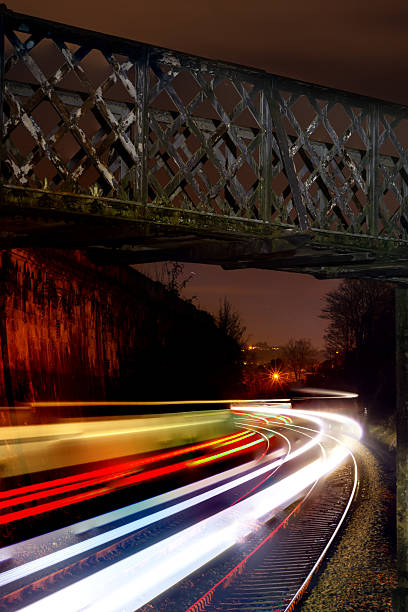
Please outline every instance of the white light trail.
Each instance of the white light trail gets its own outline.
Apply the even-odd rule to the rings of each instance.
[[[298,597],[303,591],[307,585],[323,559],[340,529],[348,513],[356,492],[358,484],[358,474],[357,463],[353,453],[349,452],[354,465],[354,481],[352,490],[348,502],[340,519],[331,537],[317,560],[304,581],[302,585],[298,590],[287,607],[284,612],[286,612],[291,609],[294,602],[296,602]]]
[[[22,609],[31,612],[54,612],[57,608],[61,612],[72,610],[71,602],[75,601],[76,609],[97,612],[134,611],[225,550],[250,533],[259,520],[266,521],[276,509],[288,504],[317,480],[337,467],[349,455],[349,450],[341,443],[328,450],[324,459],[315,460],[288,476],[230,507],[139,552]],[[281,406],[275,409],[260,404],[259,408],[251,406],[251,411],[272,414],[280,413],[308,420],[324,428],[328,420],[348,427],[347,434],[361,437],[361,427],[350,418],[327,413],[285,409]],[[227,483],[217,489],[229,490],[231,483]],[[322,433],[309,442],[313,446]],[[259,469],[265,471],[273,466],[269,465]],[[239,480],[248,479],[247,474]]]
[[[247,473],[240,477],[183,501],[174,504],[166,508],[120,526],[93,537],[30,561],[4,572],[0,574],[0,587],[56,564],[68,560],[76,555],[83,554],[95,548],[108,543],[113,540],[122,537],[156,522],[165,519],[225,492],[250,481],[294,458],[299,456],[317,445],[321,439],[321,434],[317,434],[314,438],[296,450],[273,462],[268,462],[261,467]],[[88,522],[88,529],[97,526],[91,518]],[[140,502],[139,510],[147,507],[147,503]],[[115,513],[115,521],[119,518],[119,513]],[[183,488],[184,495],[188,486]],[[158,497],[165,497],[170,494],[165,494]],[[133,506],[132,513],[136,512]],[[208,485],[207,480],[203,481]]]

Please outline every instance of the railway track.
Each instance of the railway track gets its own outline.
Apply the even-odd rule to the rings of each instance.
[[[258,528],[244,543],[227,552],[207,567],[205,572],[198,572],[180,583],[173,589],[141,608],[141,612],[178,612],[183,609],[189,612],[202,612],[206,610],[213,612],[283,612],[293,610],[305,590],[344,521],[357,487],[357,473],[355,459],[351,456],[346,462],[313,487],[304,500],[279,513],[272,520]],[[205,593],[198,598],[194,598],[194,593]]]
[[[286,528],[278,531],[264,546],[260,547],[248,561],[244,571],[239,578],[217,594],[213,599],[211,609],[218,612],[231,612],[235,610],[255,612],[278,610],[290,610],[301,596],[315,570],[320,562],[328,544],[336,533],[350,499],[354,486],[354,466],[351,460],[328,477],[325,483],[314,492],[310,496],[293,516],[289,518]]]
[[[250,431],[261,434],[270,450],[270,440],[281,436],[285,451],[274,451],[270,458],[263,452],[258,459],[165,494],[116,511],[110,515],[99,516],[59,531],[41,536],[40,540],[57,547],[53,550],[42,547],[42,555],[25,558],[30,542],[12,546],[11,567],[1,572],[0,609],[44,611],[83,609],[132,612],[137,609],[145,612],[252,611],[285,611],[293,608],[342,524],[356,489],[357,471],[355,460],[348,450],[350,438],[362,436],[358,423],[334,413],[296,411],[284,406],[261,405],[246,415],[236,407],[240,422]],[[229,455],[223,446],[219,456]]]

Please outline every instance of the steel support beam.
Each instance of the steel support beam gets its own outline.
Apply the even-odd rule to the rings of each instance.
[[[396,501],[397,535],[397,556],[398,586],[393,595],[393,612],[408,612],[408,477],[408,288],[396,288],[396,365],[397,387],[397,416],[396,420],[397,440],[396,473],[396,487],[397,497]]]

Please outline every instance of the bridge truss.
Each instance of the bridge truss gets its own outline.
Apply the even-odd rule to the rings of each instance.
[[[2,183],[0,189],[0,208],[3,220],[0,245],[93,246],[94,257],[122,260],[128,263],[168,259],[216,263],[228,267],[257,267],[309,273],[322,278],[352,276],[388,279],[403,284],[408,282],[407,268],[408,254],[408,111],[405,107],[267,74],[263,71],[222,63],[14,13],[3,7],[0,18],[1,38],[0,98]]]

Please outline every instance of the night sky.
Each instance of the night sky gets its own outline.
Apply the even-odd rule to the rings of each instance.
[[[49,0],[9,0],[6,5],[13,10],[199,55],[256,67],[273,73],[397,102],[408,105],[408,81],[406,77],[408,21],[408,3],[403,0],[392,0],[385,3],[379,0],[351,0],[342,3],[296,0],[253,0],[247,3],[228,0],[207,0],[203,3],[180,0],[133,1],[75,0],[57,2]],[[218,267],[186,265],[186,271],[195,271],[195,277],[188,285],[184,295],[196,295],[200,305],[214,312],[223,296],[227,296],[241,315],[252,341],[265,340],[275,344],[283,343],[291,337],[310,337],[314,345],[321,346],[325,322],[318,318],[324,294],[338,285],[338,281],[319,281],[307,276],[260,270],[224,271]]]
[[[217,266],[185,264],[182,278],[191,277],[181,295],[189,298],[195,297],[194,304],[215,314],[218,310],[224,296],[228,297],[234,309],[239,312],[242,322],[247,328],[248,341],[252,343],[265,341],[273,345],[281,345],[291,338],[310,338],[317,348],[324,348],[323,334],[327,322],[318,317],[324,304],[324,294],[337,287],[339,282],[334,280],[322,281],[303,274],[292,274],[267,270],[224,270]],[[161,274],[160,264],[137,265],[138,270],[146,272],[153,278],[160,278]]]
[[[234,307],[240,314],[243,322],[246,326],[250,342],[266,341],[273,345],[281,345],[291,338],[310,338],[316,347],[322,348],[324,344],[322,339],[326,321],[319,318],[325,293],[337,287],[338,281],[322,281],[306,275],[294,274],[265,270],[242,270],[226,271],[206,265],[185,266],[185,271],[192,269],[195,273],[183,294],[189,297],[197,296],[199,305],[214,313],[218,311],[220,296],[227,296]]]

